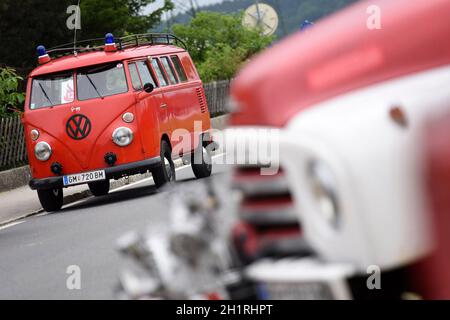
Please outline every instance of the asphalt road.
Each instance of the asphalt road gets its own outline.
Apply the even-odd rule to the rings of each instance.
[[[114,299],[114,289],[121,271],[127,266],[127,262],[117,251],[115,246],[118,238],[129,231],[140,230],[147,227],[156,230],[166,227],[170,200],[174,194],[183,190],[194,190],[206,182],[204,180],[195,180],[190,167],[177,168],[177,182],[172,190],[156,191],[151,178],[119,189],[104,197],[87,199],[64,208],[59,213],[42,215],[28,218],[23,222],[0,230],[0,299]],[[81,271],[81,290],[69,290],[66,285],[68,277],[67,268],[72,265],[79,266]],[[226,175],[221,172],[227,171],[225,166],[214,166],[213,177],[209,178],[214,185],[222,185]]]

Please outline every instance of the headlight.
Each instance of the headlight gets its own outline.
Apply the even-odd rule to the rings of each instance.
[[[115,144],[122,147],[129,145],[133,140],[133,134],[132,130],[126,127],[120,127],[113,131],[112,138]]]
[[[38,160],[43,161],[47,161],[50,157],[52,153],[52,150],[50,146],[47,142],[41,142],[37,143],[34,150],[35,156]]]
[[[311,161],[308,167],[308,171],[309,181],[313,197],[316,202],[318,210],[322,215],[333,227],[337,227],[339,220],[339,209],[337,195],[337,188],[335,179],[330,169],[324,163],[317,161]]]

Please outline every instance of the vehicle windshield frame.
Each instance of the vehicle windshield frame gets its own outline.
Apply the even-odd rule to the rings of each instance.
[[[61,72],[53,73],[43,74],[35,76],[31,78],[30,87],[30,97],[27,106],[29,110],[35,110],[51,108],[58,106],[74,103],[76,101],[75,88],[76,78],[75,74],[75,70],[66,70]],[[72,80],[72,83],[74,94],[72,101],[61,103],[62,102],[54,103],[56,102],[49,97],[49,91],[41,92],[43,99],[48,101],[52,104],[37,107],[33,107],[33,99],[34,85],[35,81],[53,77],[58,77],[63,78],[63,76],[67,76],[67,78]],[[37,82],[40,88],[45,90],[40,82]],[[51,81],[57,81],[56,79]],[[53,94],[50,95],[53,96]]]
[[[126,65],[125,61],[120,60],[116,61],[96,64],[86,66],[82,68],[64,70],[55,73],[41,74],[31,77],[30,86],[30,98],[27,104],[27,108],[31,111],[56,107],[73,103],[86,101],[98,99],[104,99],[105,97],[109,97],[128,93],[130,90],[129,77],[127,72],[125,71]],[[79,99],[79,93],[78,78],[80,71],[88,69],[94,69],[95,67],[99,67],[115,64],[122,64],[122,68],[124,77],[126,90],[122,92],[93,97],[85,99]],[[52,105],[48,105],[39,107],[32,107],[33,99],[33,89],[34,81],[36,80],[48,78],[55,76],[61,76],[63,75],[72,76],[74,95],[72,102],[59,103],[55,103],[52,99]],[[45,93],[41,93],[43,100],[47,100],[44,94]],[[89,81],[87,77],[85,81]]]
[[[75,71],[76,93],[76,100],[81,102],[82,101],[86,101],[98,99],[105,99],[103,98],[119,95],[128,93],[130,91],[129,78],[127,73],[125,69],[126,67],[125,61],[114,61],[110,62],[95,64],[76,69]],[[109,94],[102,93],[98,88],[91,76],[86,76],[86,79],[89,84],[97,94],[96,96],[81,99],[79,92],[79,81],[80,71],[92,69],[95,70],[96,68],[101,69],[110,65],[117,65],[121,64],[122,66],[120,69],[122,70],[124,78],[125,90],[120,92]],[[94,73],[90,72],[86,75],[91,75]]]

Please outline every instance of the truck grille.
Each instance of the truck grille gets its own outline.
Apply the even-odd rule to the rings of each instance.
[[[242,263],[247,264],[261,258],[268,257],[303,256],[311,253],[302,236],[299,220],[285,175],[281,168],[277,175],[265,176],[260,174],[260,167],[242,166],[235,169],[232,182],[233,188],[239,190],[242,196],[238,214],[239,222],[234,226],[232,237],[237,253]]]

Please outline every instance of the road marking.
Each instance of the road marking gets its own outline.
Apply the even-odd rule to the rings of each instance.
[[[112,190],[110,193],[113,193],[127,188],[133,186],[138,185],[138,184],[146,182],[153,179],[152,177],[148,177],[141,180],[127,184],[125,185]]]
[[[149,177],[123,186],[122,186],[111,191],[111,193],[126,189],[133,186],[146,182],[153,180],[153,177]],[[176,172],[180,170],[185,169],[191,165],[183,165],[175,169]],[[222,154],[220,154],[212,156],[212,158],[213,160],[219,157],[225,156],[223,152]]]
[[[84,198],[68,204],[63,206],[62,210],[63,209],[69,208],[78,204],[80,204],[90,199],[94,198],[94,196],[89,196],[85,198]]]
[[[23,220],[14,222],[1,226],[0,225],[0,230],[3,230],[10,227],[20,224],[25,222],[25,220]]]

